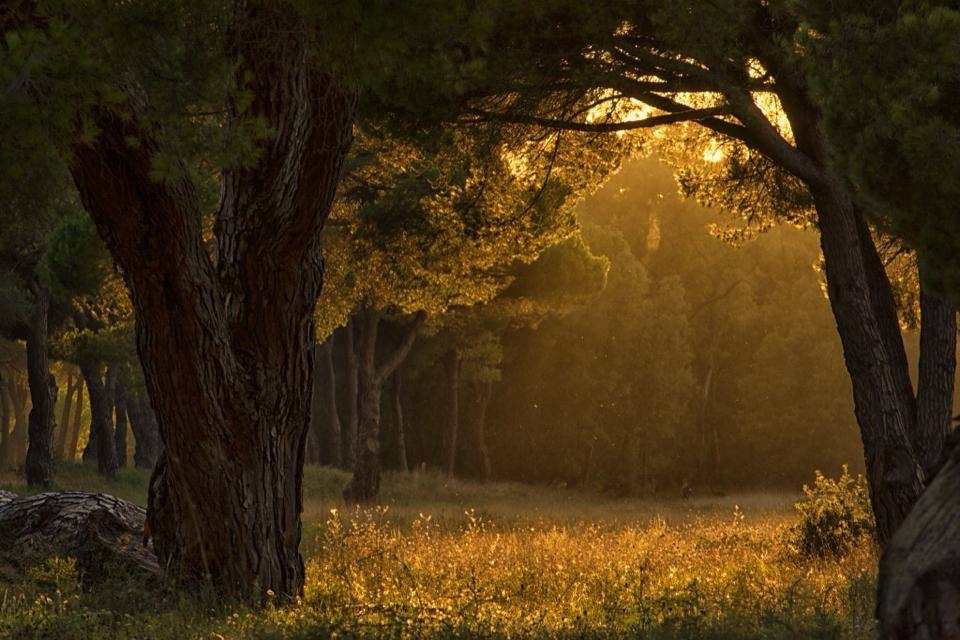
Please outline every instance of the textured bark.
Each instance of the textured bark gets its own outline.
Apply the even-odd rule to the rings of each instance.
[[[128,419],[128,402],[124,385],[119,381],[114,381],[114,407],[115,415],[114,438],[116,456],[118,468],[123,468],[127,466],[127,441]]]
[[[402,367],[398,367],[394,373],[393,378],[392,398],[393,412],[393,423],[395,432],[396,442],[397,467],[400,472],[405,473],[409,472],[409,467],[406,446],[406,439],[403,408],[402,397]]]
[[[68,443],[68,448],[65,458],[72,461],[76,458],[82,427],[82,421],[84,405],[84,384],[81,376],[76,383],[76,405],[74,410],[73,425]]]
[[[49,484],[52,480],[54,468],[53,440],[55,425],[54,417],[57,391],[56,382],[50,371],[48,353],[48,320],[50,297],[49,290],[35,282],[32,287],[34,298],[34,304],[27,343],[27,370],[31,401],[31,408],[28,421],[28,446],[25,462],[25,475],[29,486],[41,486]]]
[[[80,368],[86,384],[90,401],[91,420],[89,441],[83,455],[85,462],[96,462],[99,473],[109,478],[114,478],[118,469],[112,416],[113,410],[112,391],[109,378],[105,381],[99,364],[83,363]]]
[[[344,352],[346,391],[346,420],[343,431],[343,458],[345,465],[351,468],[355,467],[358,442],[359,426],[359,366],[356,348],[356,322],[352,316],[343,331],[344,341]]]
[[[955,447],[947,460],[888,545],[881,560],[878,582],[877,617],[880,621],[880,637],[884,640],[943,640],[960,638],[960,509],[960,448]]]
[[[71,416],[77,384],[73,371],[69,371],[67,375],[67,381],[61,413],[60,425],[57,431],[55,450],[58,456],[62,459],[73,459],[67,455],[70,438],[70,432],[72,424]]]
[[[153,469],[159,456],[160,440],[159,431],[155,414],[151,408],[146,394],[141,392],[128,398],[127,405],[127,412],[135,441],[133,463],[138,468]]]
[[[475,400],[476,408],[474,433],[476,440],[476,446],[479,468],[479,477],[481,482],[488,482],[491,476],[492,468],[486,434],[486,420],[487,410],[492,393],[493,382],[489,380],[480,382],[475,385]]]
[[[923,273],[921,272],[920,300],[921,314],[920,349],[917,394],[917,417],[913,443],[921,466],[927,478],[932,477],[933,471],[942,458],[945,440],[952,429],[951,421],[956,367],[956,335],[957,331],[956,308],[950,301],[931,292],[922,283]]]
[[[407,329],[398,347],[378,366],[376,362],[376,350],[380,313],[372,309],[365,309],[359,313],[361,326],[359,345],[359,444],[352,478],[343,492],[344,500],[350,503],[365,503],[375,499],[379,491],[381,466],[380,453],[380,408],[383,383],[400,365],[410,352],[421,324],[425,318],[425,313],[418,313]]]
[[[76,557],[79,577],[86,585],[108,576],[108,570],[121,570],[126,574],[140,571],[154,576],[160,572],[153,551],[142,542],[146,511],[140,507],[108,495],[78,492],[46,493],[26,497],[0,492],[0,559],[17,564],[34,559],[41,554],[66,555]]]
[[[459,379],[460,361],[458,351],[454,348],[448,351],[444,358],[444,366],[447,378],[447,389],[448,401],[446,427],[443,438],[444,470],[447,476],[452,477],[455,472],[458,441],[459,423]]]
[[[121,119],[106,112],[98,114],[98,136],[92,144],[77,147],[71,169],[85,205],[124,276],[135,311],[137,344],[149,396],[158,418],[164,448],[151,480],[148,519],[160,565],[173,574],[208,580],[216,588],[259,599],[270,589],[282,599],[302,592],[304,569],[300,552],[303,467],[314,365],[313,316],[322,281],[320,233],[333,199],[351,137],[356,97],[312,57],[310,28],[293,3],[273,1],[238,4],[231,20],[228,55],[237,61],[238,82],[251,97],[243,116],[262,118],[272,135],[261,143],[256,164],[224,171],[214,232],[215,256],[208,251],[197,196],[185,170],[181,178],[158,181],[151,177],[152,158],[159,145],[135,114]]]

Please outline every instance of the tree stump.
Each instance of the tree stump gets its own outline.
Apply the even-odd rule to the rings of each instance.
[[[0,559],[18,566],[53,554],[76,557],[78,576],[81,582],[88,585],[101,581],[111,570],[125,575],[138,574],[160,576],[160,570],[151,545],[145,544],[143,535],[146,513],[143,508],[109,495],[80,492],[53,492],[21,497],[9,492],[0,492]]]

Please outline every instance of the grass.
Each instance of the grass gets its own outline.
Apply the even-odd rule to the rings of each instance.
[[[832,559],[807,559],[793,548],[790,528],[795,522],[793,495],[764,493],[705,499],[612,499],[584,492],[501,483],[482,485],[447,480],[434,474],[387,475],[381,505],[370,509],[345,508],[338,497],[347,475],[312,467],[306,471],[304,551],[307,562],[307,589],[300,604],[254,610],[172,590],[146,587],[124,576],[89,593],[77,588],[70,559],[53,559],[18,576],[0,574],[0,636],[14,638],[398,638],[873,638],[872,614],[876,556],[866,547]],[[70,466],[58,473],[63,487],[107,491],[143,504],[146,475],[127,471],[114,483],[106,483],[82,467]],[[23,491],[15,478],[0,475],[0,487]]]

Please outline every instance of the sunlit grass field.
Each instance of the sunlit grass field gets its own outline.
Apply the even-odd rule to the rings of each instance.
[[[805,559],[791,545],[795,495],[763,493],[704,498],[618,499],[578,491],[499,483],[483,485],[452,481],[433,474],[386,475],[381,506],[364,509],[345,508],[339,498],[346,474],[312,467],[306,473],[304,551],[307,562],[307,588],[301,603],[258,610],[218,602],[212,595],[196,597],[122,576],[87,593],[77,587],[70,559],[52,559],[26,575],[0,570],[0,636],[14,638],[596,638],[871,638],[876,555],[869,545],[837,559]],[[113,484],[76,465],[59,472],[61,487],[105,491],[144,504],[147,474],[128,470]],[[0,488],[23,492],[23,485],[12,476],[0,476]]]

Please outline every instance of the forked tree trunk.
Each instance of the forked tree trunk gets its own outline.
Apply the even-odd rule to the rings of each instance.
[[[77,379],[76,386],[76,400],[73,419],[73,426],[71,431],[65,458],[73,462],[76,458],[82,427],[82,421],[84,405],[84,384],[81,376]]]
[[[346,392],[346,420],[343,431],[343,456],[344,464],[350,468],[355,468],[358,443],[359,423],[359,368],[357,359],[356,334],[356,321],[352,315],[342,331],[344,353]]]
[[[50,294],[46,287],[35,282],[30,286],[34,297],[34,304],[26,347],[27,351],[27,370],[31,399],[28,432],[28,446],[25,463],[25,475],[29,486],[41,486],[49,484],[52,480],[54,467],[53,441],[55,424],[55,409],[57,390],[55,379],[50,371],[48,353],[48,322]]]
[[[816,203],[829,297],[843,347],[844,358],[852,383],[856,414],[862,437],[872,505],[876,520],[878,541],[882,545],[888,542],[924,489],[923,476],[909,436],[915,428],[915,403],[900,330],[889,282],[866,224],[847,193],[837,185],[829,182],[811,189]]]
[[[80,368],[86,384],[90,400],[91,420],[89,440],[84,453],[84,461],[96,461],[99,473],[109,478],[115,477],[118,468],[114,434],[112,385],[109,374],[105,382],[100,364],[83,363]]]
[[[281,599],[301,594],[305,569],[300,554],[303,467],[314,365],[313,315],[322,284],[321,229],[332,203],[352,133],[356,94],[320,67],[311,45],[312,30],[293,2],[237,3],[228,34],[228,55],[237,62],[237,79],[250,99],[243,117],[262,119],[271,137],[260,142],[256,164],[224,170],[214,232],[215,256],[208,249],[198,197],[187,173],[161,181],[152,178],[152,157],[161,149],[131,103],[123,118],[100,111],[97,137],[90,145],[76,146],[71,170],[85,204],[126,280],[135,312],[137,344],[149,396],[158,418],[164,448],[150,483],[148,519],[160,565],[175,575],[208,581],[218,589],[261,599],[269,589]]]
[[[360,408],[359,441],[353,476],[342,494],[347,503],[365,503],[375,499],[379,491],[381,470],[380,449],[380,408],[383,383],[400,365],[409,353],[425,316],[424,312],[418,313],[410,324],[400,344],[380,366],[376,362],[376,347],[380,315],[378,311],[367,308],[360,312],[361,330],[359,344],[359,404]]]
[[[444,462],[444,472],[450,478],[455,474],[459,426],[459,377],[460,363],[459,354],[456,348],[451,348],[444,357],[444,368],[446,372],[448,401],[446,427],[443,440]]]
[[[947,437],[952,429],[952,416],[956,366],[957,329],[956,308],[952,302],[931,292],[922,282],[923,274],[921,270],[920,301],[921,321],[917,395],[917,418],[913,442],[920,464],[927,478],[931,478],[936,467],[941,462]]]
[[[392,401],[393,409],[393,422],[395,431],[396,441],[397,468],[402,473],[407,473],[409,468],[406,445],[406,439],[402,397],[402,367],[398,367],[394,373],[393,378]]]
[[[57,436],[55,450],[61,459],[70,459],[67,454],[71,425],[72,427],[71,415],[76,388],[76,379],[72,371],[69,370],[61,415],[60,426],[57,432]]]
[[[114,380],[114,407],[115,415],[114,438],[115,448],[118,468],[123,468],[127,466],[127,441],[128,419],[128,401],[126,395],[126,391],[122,382],[118,380]]]
[[[134,466],[138,468],[153,469],[158,458],[160,445],[157,421],[145,393],[141,392],[129,398],[127,402],[127,411],[132,431],[134,435]]]
[[[480,482],[487,483],[491,476],[492,468],[486,434],[486,417],[490,399],[492,395],[493,380],[478,382],[475,386],[475,400],[476,404],[475,429],[476,446],[478,458]]]

